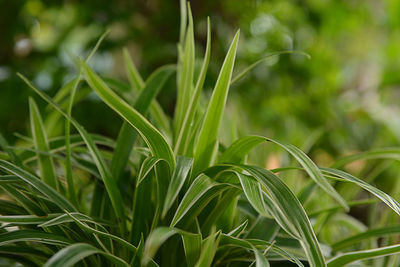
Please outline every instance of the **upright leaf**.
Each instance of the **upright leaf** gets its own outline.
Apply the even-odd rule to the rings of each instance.
[[[173,169],[175,165],[175,159],[171,148],[165,139],[161,134],[146,118],[124,101],[109,88],[100,77],[93,72],[86,64],[82,62],[82,65],[86,80],[92,89],[98,94],[101,99],[133,127],[137,130],[152,152],[154,156],[164,159],[167,161],[171,169]]]
[[[193,151],[188,151],[188,147],[190,139],[191,134],[195,128],[194,122],[193,122],[198,105],[199,98],[203,87],[210,58],[211,42],[211,35],[210,22],[208,17],[207,24],[207,41],[206,50],[200,73],[192,96],[188,105],[188,109],[185,113],[181,129],[178,129],[179,133],[177,139],[175,143],[175,148],[174,152],[178,155],[188,155],[190,156]]]
[[[182,60],[182,64],[180,70],[179,76],[177,98],[177,102],[175,112],[174,122],[176,133],[177,135],[180,131],[184,116],[187,111],[188,107],[193,91],[192,85],[194,72],[195,58],[194,32],[193,27],[193,20],[190,8],[190,4],[188,2],[188,12],[189,24],[187,29],[184,52]]]
[[[234,64],[239,38],[239,30],[235,36],[229,49],[221,69],[209,104],[205,116],[198,138],[194,154],[195,156],[193,175],[197,174],[209,166],[214,160],[218,146],[218,134],[221,121],[226,102]]]
[[[29,99],[30,113],[30,119],[33,139],[36,149],[47,152],[49,151],[49,146],[43,122],[36,104],[32,98]],[[53,162],[51,157],[42,154],[38,154],[38,160],[41,176],[44,182],[57,190],[57,179],[55,173]]]
[[[167,80],[172,74],[175,70],[175,66],[171,65],[166,65],[158,69],[149,77],[135,102],[134,107],[136,111],[140,113],[145,117],[152,102],[155,98],[160,90],[164,85]],[[121,174],[125,167],[127,162],[133,146],[136,140],[138,135],[135,129],[130,126],[129,123],[124,121],[118,136],[115,150],[113,156],[111,164],[111,171],[116,180],[120,180]]]
[[[115,212],[118,218],[116,220],[120,222],[121,232],[124,233],[126,224],[122,198],[119,191],[117,187],[116,181],[112,178],[111,173],[108,167],[105,163],[99,151],[90,135],[86,131],[77,121],[72,118],[53,102],[51,98],[36,88],[23,76],[19,74],[19,75],[26,83],[33,90],[67,119],[71,121],[71,122],[78,131],[87,146],[90,153],[97,167],[104,182],[107,191],[113,206]]]
[[[166,197],[164,201],[164,204],[162,216],[163,218],[167,212],[170,208],[177,197],[181,189],[184,184],[186,179],[189,174],[193,161],[193,159],[179,156],[177,159],[177,164],[171,179],[171,181],[169,185]]]
[[[138,91],[140,91],[144,86],[144,82],[142,78],[136,68],[131,58],[127,49],[125,47],[123,50],[123,54],[126,70],[129,81],[131,85],[132,86]]]

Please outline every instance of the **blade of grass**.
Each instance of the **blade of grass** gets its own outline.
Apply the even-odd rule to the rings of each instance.
[[[211,36],[210,21],[208,17],[207,22],[207,41],[205,54],[200,73],[192,96],[189,103],[187,112],[185,114],[182,126],[179,130],[179,134],[177,138],[174,151],[176,155],[190,155],[193,151],[188,151],[188,147],[190,139],[191,133],[193,131],[194,127],[193,128],[194,123],[193,122],[198,105],[199,99],[204,83],[209,63],[210,58],[211,42]]]
[[[337,251],[350,246],[357,244],[366,239],[374,237],[375,238],[381,237],[385,235],[390,235],[394,234],[398,235],[400,232],[400,225],[395,225],[391,226],[387,226],[379,228],[371,229],[369,229],[364,232],[349,237],[341,240],[331,245],[332,249],[336,250]]]
[[[211,179],[207,176],[201,173],[193,182],[187,191],[179,205],[171,222],[170,226],[173,227],[177,224],[194,204],[204,195],[213,188],[218,186],[219,184]]]
[[[264,201],[260,184],[254,179],[251,177],[247,177],[243,175],[237,174],[246,197],[255,210],[261,215],[267,217],[268,217],[268,214],[266,210],[265,203]]]
[[[151,232],[145,243],[143,254],[143,259],[142,263],[145,265],[154,257],[157,251],[162,244],[173,235],[178,234],[182,237],[182,243],[183,241],[188,266],[194,266],[188,263],[195,261],[196,255],[199,255],[201,247],[200,244],[201,238],[200,234],[195,234],[180,230],[175,228],[165,227],[159,227]]]
[[[271,57],[278,56],[284,54],[297,54],[305,56],[309,59],[311,58],[309,54],[300,51],[296,51],[290,50],[292,51],[280,51],[274,52],[258,60],[249,66],[234,77],[231,82],[231,85],[235,83],[239,80],[241,79],[249,72],[261,63],[271,58]]]
[[[343,171],[333,169],[329,168],[321,168],[322,172],[326,174],[332,175],[341,179],[342,180],[346,181],[351,182],[361,187],[367,191],[374,195],[381,200],[394,211],[399,215],[400,215],[400,205],[394,198],[375,187]]]
[[[46,214],[43,210],[38,204],[21,192],[21,191],[14,187],[9,185],[3,185],[2,188],[18,203],[25,208],[29,212],[39,216],[43,216]],[[19,177],[17,179],[21,180]]]
[[[33,230],[17,230],[0,234],[0,246],[12,243],[21,242],[38,242],[46,244],[61,245],[67,245],[71,243],[71,241],[67,239],[63,236],[61,236],[54,234],[41,231]]]
[[[204,120],[199,135],[194,154],[195,162],[194,160],[193,174],[196,175],[208,167],[213,162],[216,155],[218,145],[218,141],[217,137],[228,93],[229,86],[232,74],[240,32],[238,31],[234,37],[223,64],[214,89],[209,105],[208,105]]]
[[[333,258],[328,261],[328,267],[341,267],[352,262],[358,261],[360,260],[367,259],[384,256],[396,254],[400,252],[400,245],[391,245],[393,246],[388,246],[374,249],[359,251],[351,252],[340,255]]]
[[[40,115],[39,110],[34,100],[31,97],[29,100],[31,129],[35,147],[37,150],[41,150],[47,152],[49,151],[49,146],[45,130],[42,119]],[[55,174],[54,165],[51,157],[44,155],[38,154],[38,160],[41,176],[44,182],[52,187],[57,190],[58,186],[57,179]]]
[[[219,163],[234,163],[238,164],[243,162],[247,154],[256,146],[264,142],[266,142],[266,138],[259,136],[246,136],[237,140],[230,145],[224,152],[219,159]]]
[[[400,160],[400,148],[393,147],[395,148],[386,148],[370,151],[359,153],[344,157],[336,161],[335,162],[331,167],[332,168],[339,168],[345,166],[345,165],[355,161],[361,160],[378,159],[393,159]]]
[[[70,138],[70,120],[66,119],[65,122],[65,137],[66,157],[66,161],[65,168],[67,184],[68,196],[71,202],[75,205],[78,203],[76,195],[75,188],[73,180],[72,168],[71,159],[72,151],[71,153]],[[78,75],[73,82],[73,86],[70,94],[66,114],[71,117],[75,97],[82,74],[81,68]],[[86,59],[87,63],[95,53],[100,45],[107,35],[109,31],[106,31],[99,39],[94,47]]]
[[[18,166],[22,166],[22,162],[21,160],[16,154],[13,149],[9,148],[6,140],[2,134],[0,132],[0,148],[2,149],[8,154],[11,161]]]
[[[166,65],[156,70],[149,78],[146,82],[146,84],[143,89],[140,93],[134,105],[134,109],[145,117],[152,102],[155,98],[162,87],[175,70],[175,66],[171,65]],[[124,122],[122,126],[117,139],[116,146],[111,164],[111,171],[113,175],[119,184],[121,178],[121,174],[123,171],[127,163],[133,146],[136,140],[138,135],[134,128],[129,125],[128,122]]]
[[[94,254],[100,254],[107,258],[109,261],[117,266],[130,266],[125,261],[111,254],[104,252],[93,246],[85,243],[77,243],[66,247],[59,251],[48,260],[44,266],[45,267],[67,267],[72,266],[87,257]]]
[[[239,237],[241,233],[245,230],[248,224],[248,220],[245,220],[244,222],[234,229],[227,234],[228,235],[234,237]]]
[[[304,267],[304,266],[297,257],[293,256],[293,255],[282,248],[281,248],[277,246],[273,243],[268,242],[264,240],[256,239],[243,239],[231,236],[227,234],[222,234],[220,243],[221,247],[226,245],[231,246],[242,248],[248,250],[252,249],[255,245],[255,247],[260,247],[260,245],[263,249],[267,249],[270,248],[273,252],[278,254],[282,256],[284,258],[298,265],[299,266]]]
[[[315,164],[306,154],[296,147],[290,144],[285,144],[276,140],[259,136],[248,136],[240,139],[233,143],[224,153],[221,158],[221,162],[238,161],[242,161],[245,155],[253,148],[258,144],[262,143],[262,139],[272,142],[278,145],[283,148],[293,156],[300,164],[308,174],[321,188],[342,205],[345,210],[349,209],[346,202],[336,191],[329,183],[326,179],[322,174],[321,171]]]
[[[193,82],[195,59],[195,48],[194,39],[193,20],[192,16],[189,1],[187,4],[187,8],[189,23],[187,29],[185,44],[180,72],[178,84],[177,100],[174,119],[174,124],[176,132],[176,138],[182,126],[184,115],[187,111],[190,100],[193,93]]]
[[[189,174],[191,167],[192,167],[193,159],[180,156],[178,156],[177,161],[177,163],[170,182],[165,200],[164,199],[164,204],[163,208],[162,217],[163,218],[171,207],[173,203],[176,199]]]
[[[149,174],[155,167],[159,162],[163,161],[162,159],[152,156],[147,158],[143,161],[143,162],[139,171],[139,173],[137,177],[136,186],[136,187],[140,187],[139,186],[142,182]]]
[[[138,91],[140,91],[144,86],[144,82],[131,58],[127,49],[125,48],[123,48],[123,54],[126,70],[129,81],[131,85],[132,86]]]
[[[38,178],[26,171],[21,168],[14,165],[13,164],[3,160],[0,160],[0,168],[1,168],[19,177],[27,183],[31,185],[62,209],[65,209],[69,211],[75,211],[74,206],[67,200],[50,186],[44,183]]]
[[[5,223],[11,223],[21,225],[28,225],[32,224],[36,225],[50,220],[59,216],[61,214],[55,213],[53,214],[48,214],[45,216],[27,215],[18,215],[4,216],[0,216],[0,222]]]
[[[90,86],[100,97],[104,102],[120,115],[120,116],[134,127],[139,133],[151,150],[154,156],[165,159],[171,169],[175,168],[175,160],[170,146],[156,128],[137,111],[131,107],[118,96],[84,63],[81,64],[87,81]]]
[[[281,227],[295,238],[299,240],[306,254],[311,266],[326,266],[325,260],[322,254],[321,248],[305,211],[296,197],[288,187],[283,183],[279,177],[275,176],[272,172],[258,167],[245,165],[232,165],[238,167],[247,172],[257,180],[266,194],[264,195],[269,199],[264,203],[268,204],[269,210]]]
[[[216,252],[218,247],[221,236],[221,232],[220,231],[210,235],[207,239],[205,239],[202,245],[202,249],[200,257],[198,261],[195,266],[196,267],[207,267],[211,266],[212,263]]]
[[[25,83],[48,103],[51,105],[67,119],[71,121],[71,122],[78,131],[82,137],[100,173],[113,206],[115,212],[117,216],[117,220],[121,229],[121,233],[125,233],[126,226],[125,217],[122,199],[117,187],[116,181],[112,178],[111,173],[104,161],[99,151],[90,135],[86,131],[79,123],[64,112],[45,94],[36,88],[22,75],[18,74],[25,82]],[[65,208],[66,210],[71,211],[71,209]]]

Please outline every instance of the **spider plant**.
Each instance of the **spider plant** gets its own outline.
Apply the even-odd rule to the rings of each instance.
[[[399,158],[399,149],[369,152],[344,158],[337,162],[336,168],[320,168],[303,152],[295,146],[263,136],[242,136],[227,146],[221,145],[222,124],[229,88],[255,66],[257,62],[238,74],[233,76],[236,53],[239,42],[239,31],[234,35],[210,97],[207,102],[203,89],[211,54],[211,34],[209,21],[207,27],[207,43],[200,70],[196,72],[194,30],[190,6],[181,1],[181,28],[177,64],[163,66],[157,69],[146,79],[141,76],[126,49],[123,53],[129,86],[103,79],[88,64],[105,34],[87,58],[77,60],[78,74],[52,98],[38,89],[23,75],[18,74],[34,92],[49,104],[45,112],[39,109],[33,98],[29,99],[31,136],[20,136],[22,145],[13,147],[0,137],[0,185],[2,189],[0,211],[0,257],[10,264],[15,262],[28,266],[267,266],[342,266],[355,262],[360,266],[398,263],[396,255],[385,258],[385,262],[369,259],[398,253],[400,249],[394,238],[400,230],[397,224],[370,229],[348,213],[350,207],[374,205],[378,202],[383,203],[393,214],[400,215],[400,205],[395,199],[368,183],[342,170],[344,165],[354,161],[370,158]],[[116,139],[89,132],[72,116],[73,106],[93,91],[114,112],[118,114],[123,122]],[[247,156],[254,147],[264,144],[286,151],[298,163],[276,169],[250,165]],[[176,77],[177,100],[173,119],[165,113],[156,98],[171,77]],[[341,182],[355,185],[374,197],[361,200],[339,194],[336,185]],[[295,173],[298,179],[306,178],[299,188],[291,188],[285,181],[286,173]],[[332,226],[338,223],[347,234],[331,240]],[[64,135],[50,138],[53,129],[62,122]],[[378,244],[378,238],[390,236]]]

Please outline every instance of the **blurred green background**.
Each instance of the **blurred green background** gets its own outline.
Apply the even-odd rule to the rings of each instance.
[[[318,164],[328,165],[334,157],[352,152],[398,145],[400,141],[400,21],[400,0],[367,0],[363,1],[311,0],[298,1],[280,0],[204,0],[191,2],[195,23],[197,47],[196,55],[199,59],[203,55],[206,36],[206,17],[210,16],[212,28],[212,58],[206,82],[206,88],[211,91],[231,38],[237,28],[241,28],[241,39],[235,68],[237,72],[271,52],[282,50],[301,50],[311,55],[311,59],[298,55],[284,55],[272,58],[257,67],[242,80],[231,88],[228,110],[231,117],[236,119],[241,134],[261,134],[297,145],[312,155]],[[122,62],[121,47],[128,48],[142,75],[146,77],[158,66],[176,61],[177,45],[179,34],[179,0],[89,0],[85,1],[25,0],[0,0],[0,131],[11,142],[15,142],[14,132],[25,134],[28,128],[28,96],[33,95],[15,73],[22,72],[39,88],[52,96],[63,85],[72,79],[76,71],[72,59],[73,55],[85,56],[106,28],[112,30],[92,61],[92,66],[104,76],[126,80]],[[121,121],[91,94],[74,108],[73,115],[90,131],[112,136],[117,134]],[[169,113],[173,112],[175,93],[172,86],[160,95],[159,100]]]

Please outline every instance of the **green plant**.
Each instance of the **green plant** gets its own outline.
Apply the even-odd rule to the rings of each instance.
[[[363,228],[360,222],[347,215],[348,207],[376,203],[376,200],[347,201],[339,194],[329,180],[353,183],[376,197],[399,215],[400,203],[375,187],[341,170],[317,167],[310,158],[297,147],[260,136],[247,136],[239,138],[226,148],[220,145],[219,132],[230,85],[248,72],[251,66],[232,79],[233,68],[239,39],[239,31],[234,37],[223,64],[209,103],[205,106],[201,105],[202,91],[210,57],[210,27],[209,22],[206,51],[199,73],[195,74],[195,48],[192,16],[189,9],[182,8],[182,23],[177,66],[167,65],[158,69],[144,82],[125,49],[124,58],[130,85],[129,89],[114,82],[105,82],[87,64],[96,47],[86,60],[77,60],[79,74],[52,98],[34,87],[23,75],[19,76],[52,108],[44,122],[34,100],[30,99],[30,121],[33,138],[21,137],[27,146],[9,147],[2,138],[0,143],[4,151],[0,156],[0,185],[8,197],[1,200],[0,255],[29,266],[68,266],[76,264],[84,266],[227,266],[245,265],[268,266],[270,262],[282,265],[293,263],[302,266],[307,263],[311,266],[341,266],[354,261],[394,254],[400,252],[400,245],[377,247],[366,242],[357,251],[349,252],[345,250],[361,240],[399,233],[398,225],[370,230],[352,235],[337,242],[329,242],[329,234],[336,234],[330,224],[336,220],[356,232]],[[124,120],[116,140],[90,133],[71,116],[73,104],[90,92],[86,87],[77,91],[82,79],[114,111]],[[276,145],[289,153],[301,167],[285,167],[270,170],[246,164],[246,156],[256,146],[267,142]],[[177,79],[177,101],[174,118],[170,120],[156,100],[157,95],[175,71]],[[290,189],[278,174],[298,170],[300,180],[305,174],[312,179],[302,184],[301,190]],[[64,118],[65,135],[49,139],[46,126],[55,123]],[[369,157],[389,157],[387,152],[362,154],[341,160],[338,165]],[[316,234],[325,235],[326,243],[320,243]],[[320,208],[306,212],[307,205]],[[77,134],[71,134],[71,124],[77,130]],[[389,259],[394,265],[397,259],[394,255]]]

